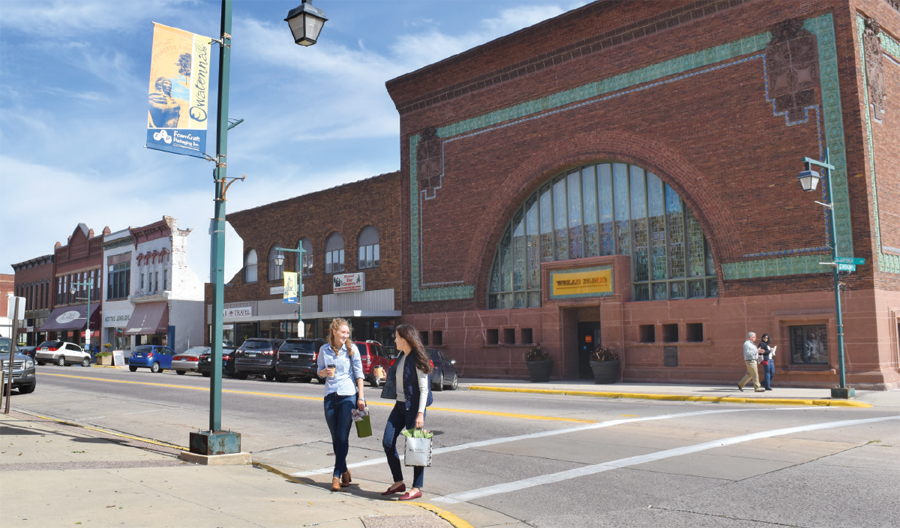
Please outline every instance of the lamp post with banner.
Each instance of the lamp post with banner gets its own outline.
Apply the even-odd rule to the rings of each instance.
[[[298,242],[297,249],[284,248],[278,247],[274,248],[279,252],[273,259],[274,263],[280,267],[285,263],[285,258],[282,252],[287,251],[297,253],[298,269],[296,283],[297,292],[296,303],[298,307],[298,333],[297,337],[301,338],[305,337],[305,329],[302,316],[302,299],[303,295],[302,272],[302,264],[305,251],[302,246],[302,240]],[[286,294],[284,302],[289,302],[287,296]]]
[[[87,286],[87,296],[86,298],[87,303],[86,314],[85,347],[91,356],[92,362],[94,358],[94,354],[91,348],[91,342],[90,317],[91,313],[90,309],[91,303],[91,295],[93,287],[93,278],[89,278],[86,282],[72,282],[71,286],[76,287]],[[77,295],[78,289],[73,287],[72,293]],[[76,300],[85,299],[76,297]]]

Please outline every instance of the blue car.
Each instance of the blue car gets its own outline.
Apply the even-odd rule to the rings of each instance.
[[[154,345],[138,345],[133,351],[129,363],[129,370],[134,373],[139,367],[148,368],[154,373],[161,372],[167,369],[171,369],[172,358],[175,354],[173,350],[166,346]]]

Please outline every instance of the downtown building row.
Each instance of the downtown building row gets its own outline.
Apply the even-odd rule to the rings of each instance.
[[[76,343],[94,350],[127,350],[141,344],[165,344],[178,351],[203,343],[203,284],[186,263],[187,238],[191,231],[178,229],[176,219],[164,217],[159,221],[145,226],[112,232],[107,226],[99,235],[82,223],[78,225],[64,245],[57,241],[53,253],[11,265],[15,273],[15,294],[26,300],[24,325],[19,328],[18,344],[35,346],[46,340],[62,340]]]
[[[277,247],[309,247],[309,262],[286,255],[287,269],[300,271],[305,285],[302,309],[306,335],[322,336],[330,317],[350,317],[356,337],[389,341],[390,330],[400,321],[416,325],[427,344],[445,349],[467,377],[526,378],[525,352],[538,343],[551,355],[555,379],[590,377],[589,354],[599,344],[612,347],[620,356],[623,381],[733,383],[744,373],[741,346],[748,332],[768,333],[777,348],[776,385],[830,387],[838,382],[838,333],[831,262],[831,243],[840,257],[866,260],[840,278],[848,384],[862,389],[900,387],[900,24],[900,5],[894,0],[682,0],[668,2],[598,1],[387,82],[387,89],[401,117],[401,172],[228,215],[228,220],[244,241],[244,268],[226,286],[224,322],[234,338],[296,335],[297,307],[281,303]],[[834,166],[832,192],[803,193],[797,180],[805,158],[824,160],[827,151]],[[377,232],[381,262],[373,267],[361,255],[371,226]],[[365,274],[365,292],[341,293],[335,287],[345,274]],[[818,202],[834,204],[836,238],[832,241],[827,216]]]

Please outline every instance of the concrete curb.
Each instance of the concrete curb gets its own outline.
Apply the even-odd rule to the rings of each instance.
[[[675,401],[752,404],[787,405],[797,405],[841,407],[871,408],[872,405],[861,402],[846,400],[812,399],[720,397],[637,393],[613,392],[581,391],[542,389],[528,389],[470,385],[467,390],[499,392],[510,392],[563,395],[624,399],[644,399],[666,401]]]

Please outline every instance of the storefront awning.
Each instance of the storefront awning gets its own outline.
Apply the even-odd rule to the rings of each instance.
[[[86,327],[87,319],[87,304],[55,308],[38,331],[44,332],[49,331],[61,331],[82,330]],[[99,322],[98,311],[100,307],[99,303],[92,303],[90,306],[91,328],[99,328]]]
[[[130,335],[166,334],[168,329],[168,303],[164,301],[137,304],[125,328],[124,335]]]

